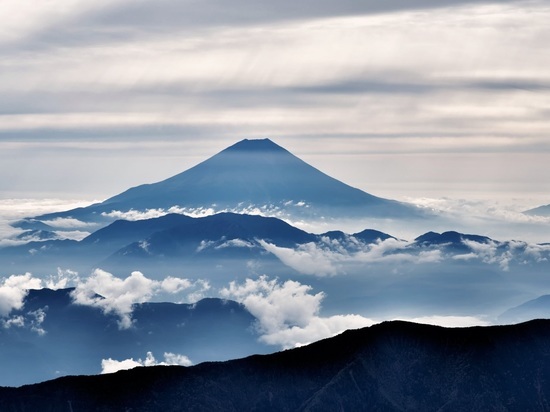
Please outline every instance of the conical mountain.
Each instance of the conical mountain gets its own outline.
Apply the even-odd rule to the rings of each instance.
[[[173,206],[185,208],[210,208],[235,211],[249,207],[262,207],[266,210],[284,210],[301,211],[310,215],[332,217],[366,216],[386,218],[403,217],[417,217],[421,214],[417,208],[411,205],[374,196],[345,184],[323,173],[268,139],[250,140],[245,139],[229,147],[203,162],[179,174],[157,183],[140,185],[92,206],[61,213],[46,215],[40,218],[64,217],[89,218],[113,211],[141,210],[157,208],[167,209]]]

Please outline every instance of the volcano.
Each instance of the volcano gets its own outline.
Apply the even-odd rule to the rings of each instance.
[[[40,220],[59,218],[75,218],[87,221],[97,221],[114,211],[124,212],[129,210],[168,209],[174,206],[187,209],[211,208],[217,211],[230,211],[237,212],[258,208],[264,211],[284,211],[291,215],[298,215],[321,218],[350,217],[411,218],[424,216],[422,211],[413,205],[377,197],[343,183],[327,175],[303,161],[269,139],[252,140],[244,139],[188,170],[160,182],[133,187],[100,203],[83,208],[40,216]]]

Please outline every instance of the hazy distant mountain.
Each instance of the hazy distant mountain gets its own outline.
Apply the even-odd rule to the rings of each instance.
[[[273,349],[259,343],[253,329],[254,317],[241,305],[232,301],[217,299],[204,299],[194,304],[158,303],[153,302],[134,305],[132,314],[133,325],[130,329],[120,330],[117,323],[118,317],[113,314],[104,314],[100,308],[75,304],[71,296],[72,289],[49,290],[51,289],[29,290],[22,308],[11,312],[9,316],[1,319],[0,336],[0,362],[5,373],[0,375],[0,385],[18,385],[50,379],[60,375],[95,374],[101,372],[101,359],[111,358],[120,360],[144,358],[148,350],[162,359],[164,351],[185,355],[195,362],[210,360],[225,360],[257,353],[265,353]]]
[[[294,248],[310,242],[318,242],[324,237],[332,238],[340,240],[350,236],[365,244],[372,243],[379,239],[384,240],[392,237],[382,232],[369,229],[353,235],[349,235],[342,232],[330,232],[320,235],[308,233],[276,218],[232,213],[220,213],[214,215],[198,218],[194,218],[179,214],[170,214],[156,218],[134,221],[118,220],[105,227],[98,230],[81,241],[61,240],[49,240],[0,249],[0,260],[13,269],[22,271],[33,270],[41,273],[46,268],[68,267],[84,271],[98,266],[106,269],[133,270],[138,266],[141,270],[166,268],[166,266],[196,261],[207,262],[209,267],[216,266],[221,259],[237,260],[254,259],[273,262],[282,265],[275,256],[265,250],[260,241],[268,242],[279,247]]]
[[[527,210],[522,213],[533,216],[541,216],[546,217],[550,216],[550,205],[544,205],[531,209]]]
[[[59,235],[54,232],[50,231],[42,230],[28,230],[16,236],[16,240],[29,241],[33,241],[52,240],[59,239]]]
[[[230,213],[222,213],[202,218],[188,219],[163,230],[158,231],[139,242],[132,243],[116,252],[116,256],[128,258],[139,256],[153,256],[174,257],[191,256],[206,251],[216,250],[221,252],[234,249],[245,250],[257,245],[254,240],[264,240],[285,247],[294,247],[299,244],[315,241],[317,237],[294,227],[279,219],[252,215],[245,215]],[[240,257],[238,253],[236,257]]]
[[[470,249],[463,241],[469,241],[481,244],[486,244],[493,241],[489,237],[470,234],[464,234],[453,231],[448,231],[443,233],[432,232],[428,232],[420,236],[415,239],[415,245],[423,247],[436,247],[447,250],[456,252],[465,251],[469,251]]]
[[[192,168],[158,183],[140,185],[108,199],[101,203],[64,212],[47,214],[36,219],[48,220],[60,217],[71,217],[89,221],[100,221],[106,217],[101,214],[117,211],[156,209],[168,209],[173,206],[189,208],[214,208],[218,210],[239,210],[250,206],[263,207],[267,210],[285,210],[295,214],[304,214],[311,217],[348,217],[355,216],[389,218],[411,218],[424,216],[424,212],[414,206],[407,204],[374,196],[345,184],[319,171],[268,139],[250,140],[244,139]]]
[[[390,241],[383,250],[383,256],[409,254],[411,260],[423,253],[438,252],[441,259],[456,257],[465,262],[481,261],[487,264],[498,263],[507,267],[512,264],[523,265],[528,262],[542,266],[550,250],[542,245],[534,246],[519,241],[501,242],[485,236],[450,231],[442,233],[428,232],[418,237],[412,242],[401,241],[386,233],[371,229],[352,234],[336,231],[319,234],[308,233],[276,218],[232,213],[220,213],[213,215],[195,218],[179,214],[170,214],[157,218],[134,221],[119,220],[93,233],[81,241],[65,240],[33,241],[23,245],[0,248],[0,263],[12,271],[31,271],[38,274],[55,272],[58,267],[69,268],[84,273],[98,267],[125,275],[137,268],[147,271],[157,278],[184,266],[190,274],[211,277],[213,268],[221,268],[227,265],[225,272],[214,275],[218,280],[229,279],[232,273],[249,273],[248,266],[253,260],[256,269],[277,276],[285,270],[290,274],[299,268],[292,266],[297,260],[284,260],[293,251],[303,257],[306,249],[317,248],[328,257],[337,254],[344,260],[353,259],[354,253],[367,252],[380,241]],[[434,253],[431,258],[438,259]]]
[[[535,299],[530,300],[520,305],[510,309],[501,314],[498,318],[498,322],[506,324],[522,322],[532,319],[550,318],[550,295],[543,295]]]
[[[12,411],[45,410],[54,411],[114,411],[125,410],[170,412],[183,410],[208,411],[481,411],[493,410],[520,411],[548,410],[550,403],[550,358],[547,353],[550,342],[550,321],[534,321],[512,326],[451,329],[401,322],[389,322],[353,331],[303,347],[270,355],[258,356],[222,363],[207,363],[191,367],[165,367],[139,368],[110,375],[83,377],[67,377],[40,384],[13,389],[0,388],[0,409]]]

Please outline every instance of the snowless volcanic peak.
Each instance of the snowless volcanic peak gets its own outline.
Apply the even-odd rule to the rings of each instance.
[[[75,217],[106,212],[160,208],[168,209],[173,206],[185,208],[214,207],[218,210],[233,210],[245,206],[307,209],[307,213],[318,216],[337,217],[347,216],[398,217],[419,217],[421,214],[418,209],[411,205],[374,196],[336,180],[306,163],[269,139],[251,140],[245,139],[229,147],[192,168],[158,183],[140,185],[108,199],[102,203],[78,210],[50,215],[48,217],[70,216]]]

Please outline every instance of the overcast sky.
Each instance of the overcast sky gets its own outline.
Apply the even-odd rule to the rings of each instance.
[[[495,198],[543,204],[550,203],[550,1],[354,0],[327,1],[217,0],[95,0],[2,0],[0,10],[0,197],[62,197],[74,199],[103,199],[136,184],[157,181],[184,170],[241,139],[268,137],[332,176],[373,194],[398,199],[429,197]]]

